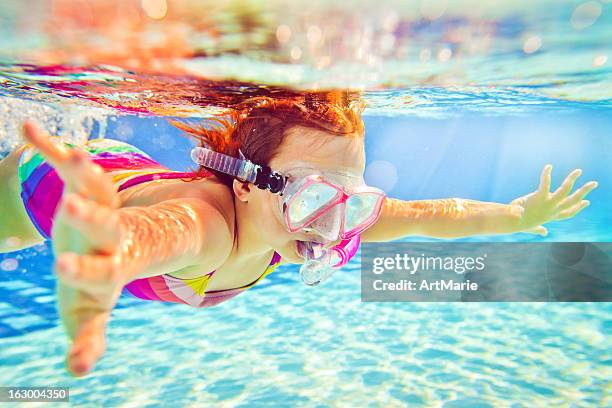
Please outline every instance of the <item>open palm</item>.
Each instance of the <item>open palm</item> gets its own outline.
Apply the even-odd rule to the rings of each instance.
[[[589,205],[589,201],[584,199],[588,193],[597,187],[597,182],[593,181],[588,182],[583,185],[574,192],[570,194],[578,177],[583,173],[579,168],[571,172],[565,179],[559,188],[553,192],[550,191],[551,185],[551,179],[552,165],[545,166],[541,174],[539,189],[531,193],[513,200],[510,204],[521,207],[522,211],[520,222],[520,231],[534,232],[544,236],[549,232],[542,224],[553,221],[561,220],[573,217]]]

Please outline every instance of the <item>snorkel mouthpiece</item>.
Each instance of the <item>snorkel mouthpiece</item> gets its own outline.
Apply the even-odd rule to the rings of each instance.
[[[305,262],[300,269],[300,275],[304,283],[309,286],[315,286],[328,278],[334,271],[334,269],[328,266],[326,266],[322,263],[314,260],[310,260]]]
[[[300,269],[300,275],[303,281],[306,285],[313,286],[317,285],[329,277],[334,271],[331,261],[331,251],[325,248],[323,244],[314,242],[301,242],[301,246],[300,250],[304,258],[304,262]]]
[[[329,249],[325,248],[324,244],[313,242],[300,242],[300,252],[304,258],[304,263],[300,269],[300,275],[304,283],[310,286],[315,286],[326,280],[336,270],[347,264],[357,251],[360,243],[360,236],[358,235],[349,239],[343,240],[337,245]]]

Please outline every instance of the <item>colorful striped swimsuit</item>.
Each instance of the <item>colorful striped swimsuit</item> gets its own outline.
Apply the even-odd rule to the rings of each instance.
[[[247,285],[237,288],[228,290],[206,291],[209,282],[215,271],[209,272],[200,277],[188,279],[177,278],[166,274],[132,281],[124,287],[122,294],[142,299],[186,304],[195,307],[205,307],[212,306],[231,298],[250,288],[276,269],[280,263],[280,256],[274,251],[270,264],[259,278]],[[82,148],[89,153],[91,159],[105,170],[111,177],[118,191],[153,180],[189,178],[194,174],[190,172],[180,172],[172,171],[153,160],[150,156],[131,145],[123,142],[107,139],[89,140]],[[21,188],[21,196],[27,212],[33,224],[42,236],[50,239],[54,216],[63,191],[63,183],[55,171],[33,147],[25,146],[19,161],[18,172]]]

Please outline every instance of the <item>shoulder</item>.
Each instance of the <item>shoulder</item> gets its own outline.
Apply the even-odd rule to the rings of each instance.
[[[232,251],[234,242],[235,214],[233,195],[229,188],[215,179],[210,179],[197,180],[186,182],[177,181],[173,186],[171,194],[167,194],[164,202],[171,201],[187,209],[187,213],[193,218],[198,229],[199,246],[202,250],[198,259],[210,269],[215,269],[226,261]]]
[[[212,176],[201,179],[191,180],[176,178],[154,180],[139,184],[119,192],[121,197],[123,206],[142,205],[152,205],[159,202],[179,198],[195,198],[209,203],[222,209],[227,208],[230,204],[233,211],[233,194],[230,188],[219,181],[215,176],[211,175]]]
[[[206,264],[211,262],[216,263],[223,261],[230,254],[234,240],[234,205],[233,194],[230,188],[212,176],[204,179],[188,181],[179,179],[157,180],[141,184],[121,192],[122,206],[149,206],[166,203],[180,206],[187,210],[186,214],[194,218],[199,229],[198,234],[201,240],[202,256]]]
[[[216,177],[212,176],[203,179],[185,182],[179,181],[176,185],[175,193],[177,197],[186,198],[194,198],[202,201],[214,208],[227,220],[227,224],[233,228],[234,220],[234,198],[232,190],[226,185],[220,182]]]
[[[223,230],[223,235],[232,246],[234,241],[235,219],[235,215],[234,198],[232,190],[213,176],[205,179],[189,182],[185,182],[188,188],[183,187],[184,191],[182,193],[184,198],[194,198],[202,201],[216,217],[219,225]]]

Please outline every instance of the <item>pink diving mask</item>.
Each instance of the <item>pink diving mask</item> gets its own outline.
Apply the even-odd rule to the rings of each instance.
[[[331,242],[339,239],[346,240],[359,234],[375,223],[380,215],[385,196],[384,192],[379,189],[365,185],[362,177],[331,171],[321,171],[307,167],[296,167],[282,172],[286,179],[285,186],[279,199],[280,211],[284,222],[289,232],[300,232],[315,233],[315,239]]]

